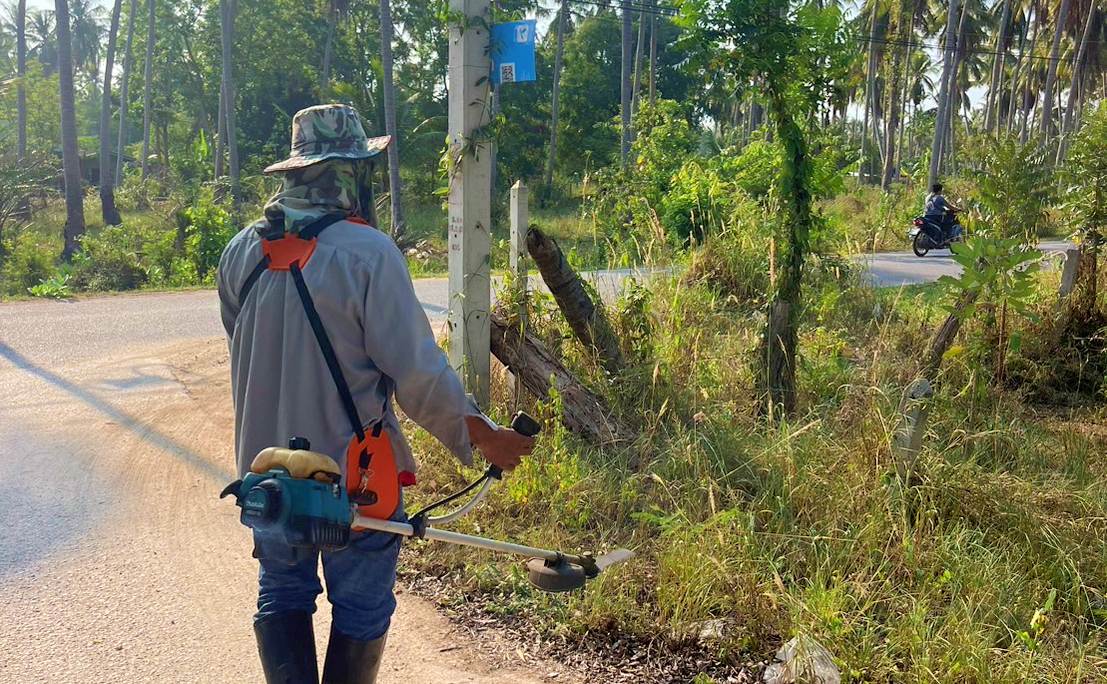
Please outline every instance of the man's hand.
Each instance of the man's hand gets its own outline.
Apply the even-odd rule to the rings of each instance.
[[[466,419],[471,444],[478,449],[487,461],[505,471],[510,471],[520,463],[523,456],[532,454],[535,439],[521,434],[509,428],[489,425],[483,418],[469,415]]]

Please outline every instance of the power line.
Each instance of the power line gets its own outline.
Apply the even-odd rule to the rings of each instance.
[[[650,5],[642,0],[631,0],[624,5],[637,13],[648,15],[670,17],[676,17],[679,13],[675,8],[658,5]],[[618,10],[624,7],[622,0],[566,0],[569,4],[586,5],[593,6],[604,9]],[[595,16],[599,15],[588,15]]]

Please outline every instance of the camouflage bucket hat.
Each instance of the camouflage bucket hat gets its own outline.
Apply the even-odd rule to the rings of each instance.
[[[390,136],[367,138],[357,111],[350,106],[338,104],[327,104],[310,107],[297,112],[293,119],[290,158],[263,169],[265,174],[281,173],[303,168],[328,159],[366,159],[374,157],[386,148],[390,141]]]

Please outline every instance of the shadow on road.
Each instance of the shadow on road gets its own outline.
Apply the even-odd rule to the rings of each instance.
[[[16,367],[67,393],[85,404],[109,417],[119,425],[132,432],[141,439],[185,462],[208,477],[215,483],[221,486],[235,477],[231,472],[215,466],[190,449],[158,431],[156,427],[134,417],[82,387],[48,370],[38,366],[3,342],[0,342],[0,358],[6,359]]]

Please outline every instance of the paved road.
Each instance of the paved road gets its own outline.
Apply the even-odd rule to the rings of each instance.
[[[858,259],[866,264],[873,282],[882,287],[919,284],[934,281],[943,275],[959,275],[961,270],[959,265],[951,258],[949,250],[943,250],[930,253],[921,259],[910,252],[880,253],[862,256]],[[1072,247],[1072,243],[1059,241],[1047,241],[1040,244],[1040,249],[1047,253],[1061,252]]]

